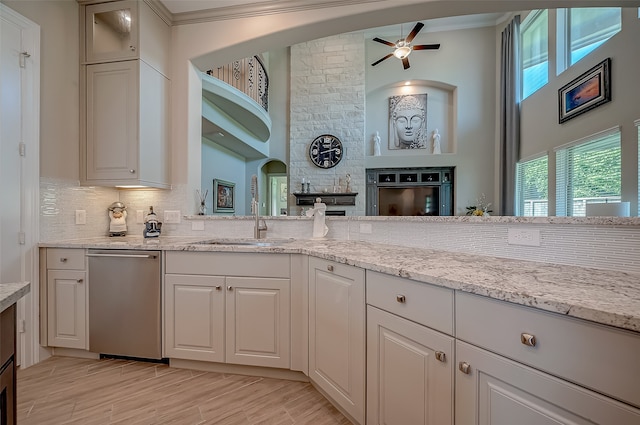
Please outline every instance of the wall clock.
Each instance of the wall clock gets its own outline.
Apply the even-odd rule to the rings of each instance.
[[[341,160],[343,153],[343,147],[341,141],[335,136],[327,134],[316,137],[311,143],[309,149],[309,156],[314,165],[326,169],[336,166]]]

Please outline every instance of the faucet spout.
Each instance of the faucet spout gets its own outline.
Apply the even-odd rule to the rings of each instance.
[[[254,228],[254,239],[262,239],[262,232],[266,232],[268,229],[266,222],[262,219],[260,219],[259,210],[259,204],[254,198],[252,201],[252,208],[254,216],[255,221]]]

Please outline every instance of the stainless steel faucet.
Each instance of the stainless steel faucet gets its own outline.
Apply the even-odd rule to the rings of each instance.
[[[253,174],[251,182],[251,189],[252,199],[251,208],[254,215],[255,220],[254,229],[254,239],[261,239],[262,235],[262,231],[266,232],[268,229],[265,220],[260,219],[259,210],[259,200],[257,180],[257,176]]]

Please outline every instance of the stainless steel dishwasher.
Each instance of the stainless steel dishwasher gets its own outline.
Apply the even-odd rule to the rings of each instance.
[[[106,355],[158,360],[162,358],[161,347],[161,251],[117,250],[88,250],[89,324],[89,351]]]

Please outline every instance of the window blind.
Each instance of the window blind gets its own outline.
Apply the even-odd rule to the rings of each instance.
[[[516,166],[516,215],[521,216],[548,216],[548,155],[529,160],[520,162]]]
[[[568,21],[569,35],[568,43],[570,55],[570,65],[574,64],[621,30],[621,8],[574,8],[569,10]]]
[[[586,203],[620,202],[621,194],[621,159],[620,136],[619,129],[612,132],[604,132],[580,143],[557,149],[556,154],[556,216],[586,216]]]

